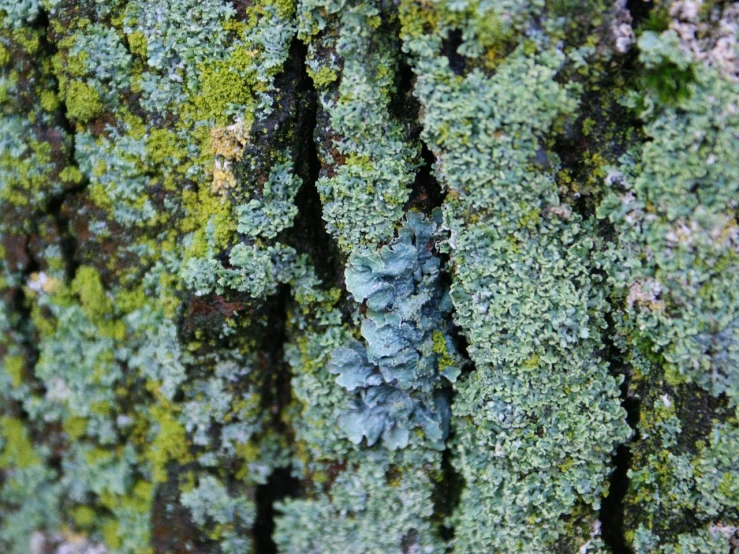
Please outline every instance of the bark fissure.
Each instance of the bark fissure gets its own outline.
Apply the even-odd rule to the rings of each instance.
[[[441,469],[442,475],[434,490],[434,513],[438,520],[440,537],[449,544],[453,542],[455,534],[455,530],[450,518],[459,504],[465,484],[463,476],[456,470],[452,462],[453,456],[453,450],[448,445],[454,439],[453,432],[447,441],[447,447],[442,454]]]
[[[638,398],[631,389],[631,372],[618,347],[611,338],[615,332],[615,323],[610,313],[606,317],[609,332],[604,333],[603,340],[605,344],[604,353],[605,359],[609,360],[612,375],[623,375],[623,381],[620,386],[621,400],[621,405],[626,412],[626,421],[633,433],[631,439],[626,443],[619,446],[613,458],[613,469],[609,479],[608,493],[602,502],[599,517],[601,524],[601,532],[604,542],[610,549],[613,554],[633,554],[633,550],[629,546],[625,534],[626,505],[625,500],[629,487],[630,482],[628,474],[632,461],[632,446],[638,439],[638,429],[640,404]]]
[[[81,193],[86,189],[87,183],[85,182],[71,189],[67,189],[63,193],[52,199],[47,206],[47,213],[53,218],[59,238],[60,251],[64,260],[65,268],[65,277],[68,283],[72,281],[80,264],[78,257],[78,242],[77,238],[72,231],[70,218],[65,213],[65,202],[74,195]]]
[[[294,166],[296,174],[301,178],[302,184],[295,199],[298,213],[291,228],[285,234],[291,244],[300,252],[308,254],[319,277],[329,286],[343,285],[343,272],[338,247],[328,233],[322,219],[322,207],[316,184],[320,170],[320,162],[313,136],[316,128],[317,108],[317,95],[306,69],[307,48],[298,39],[294,39],[290,51],[290,59],[285,63],[286,70],[295,72],[291,79],[295,85],[294,92],[298,99],[296,105],[299,112],[293,140]],[[292,402],[291,371],[284,358],[284,346],[287,340],[287,323],[292,297],[290,288],[284,285],[268,309],[269,349],[276,369],[266,385],[263,402],[273,414],[273,425],[292,443],[293,438],[290,427],[284,423],[282,415]],[[255,500],[257,512],[253,530],[255,554],[272,554],[278,552],[273,538],[276,516],[275,503],[287,497],[296,497],[300,490],[300,481],[291,475],[291,468],[280,467],[272,471],[265,484],[256,487]]]
[[[640,25],[648,19],[653,8],[654,4],[650,2],[646,2],[642,0],[626,0],[626,9],[631,14],[632,20],[632,26],[635,28]]]
[[[294,200],[299,212],[288,235],[294,239],[296,249],[309,253],[318,277],[328,285],[343,288],[343,266],[341,254],[338,246],[327,230],[322,217],[322,204],[316,184],[320,176],[321,166],[315,138],[317,130],[318,107],[317,92],[306,70],[307,47],[296,38],[292,50],[301,62],[299,66],[300,75],[297,84],[297,93],[302,97],[301,120],[297,129],[295,165],[296,173],[303,182]]]
[[[633,554],[633,550],[628,545],[625,534],[625,512],[626,508],[625,499],[629,486],[628,470],[631,466],[632,455],[630,443],[619,446],[613,459],[614,468],[609,479],[609,492],[602,502],[599,518],[601,522],[601,531],[604,543],[608,546],[613,554]],[[629,413],[627,420],[633,429],[635,424],[631,421],[635,417],[636,407],[626,408]],[[623,404],[625,408],[628,404],[635,405],[636,403],[627,399]]]
[[[77,254],[78,242],[71,229],[70,219],[65,212],[65,202],[74,196],[82,193],[87,189],[89,182],[87,176],[80,172],[81,180],[73,186],[67,186],[61,193],[50,198],[45,207],[45,212],[53,218],[59,237],[60,248],[65,264],[65,277],[68,283],[72,281],[80,264]],[[54,92],[59,100],[59,106],[56,112],[56,122],[68,138],[67,145],[66,167],[77,169],[75,131],[72,122],[68,119],[66,103],[60,90],[58,77],[54,78]],[[35,25],[42,25],[46,32],[41,36],[41,42],[44,50],[49,58],[57,54],[58,48],[48,37],[49,21],[48,14],[41,10]]]
[[[299,481],[291,475],[289,468],[279,468],[271,473],[266,484],[257,486],[255,498],[257,513],[253,533],[255,554],[277,554],[277,548],[272,537],[275,527],[275,519],[276,515],[275,503],[287,497],[294,497],[299,486]]]
[[[434,155],[424,143],[421,149],[421,163],[412,186],[409,199],[405,206],[405,210],[413,208],[417,209],[427,214],[431,214],[433,210],[442,206],[446,195],[433,173],[433,167],[436,161]]]
[[[442,452],[441,469],[441,478],[434,487],[434,513],[436,517],[441,538],[451,544],[455,534],[454,527],[450,519],[459,504],[465,484],[463,476],[458,472],[453,463],[453,450],[451,446],[454,440],[454,429],[452,426],[447,442],[447,448]],[[428,214],[442,207],[447,195],[434,174],[436,158],[426,144],[422,142],[421,153],[421,165],[416,174],[410,197],[405,209],[418,209]],[[462,376],[475,370],[467,349],[468,343],[459,325],[452,324],[449,334],[457,351],[463,359]],[[445,291],[449,291],[453,282],[452,275],[453,270],[448,253],[438,252],[441,262],[441,282]],[[450,385],[445,392],[449,395],[449,402],[453,413],[455,392]]]

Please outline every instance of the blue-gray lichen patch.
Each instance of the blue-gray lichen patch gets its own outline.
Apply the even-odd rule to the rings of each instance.
[[[389,449],[404,448],[408,443],[410,429],[421,427],[432,445],[441,449],[448,432],[450,412],[447,397],[442,391],[446,383],[453,383],[459,374],[462,362],[449,335],[451,303],[441,281],[439,257],[433,253],[433,239],[437,224],[418,213],[409,212],[397,238],[377,251],[367,248],[355,250],[349,259],[346,271],[346,285],[349,293],[364,306],[360,330],[366,346],[355,340],[334,351],[328,366],[330,372],[338,375],[337,382],[354,394],[349,409],[340,419],[340,425],[352,442],[359,443],[365,436],[370,447],[381,436]]]

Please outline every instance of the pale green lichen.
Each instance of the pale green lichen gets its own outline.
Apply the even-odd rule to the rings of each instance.
[[[240,535],[240,529],[250,525],[256,515],[254,506],[245,497],[230,497],[227,489],[215,478],[211,476],[204,476],[199,482],[197,487],[182,495],[183,504],[189,508],[196,523],[202,526],[214,526],[218,529],[224,527],[221,547],[224,554],[237,554],[245,551],[248,547],[248,541]]]
[[[238,218],[237,231],[253,238],[262,237],[269,239],[275,238],[279,232],[289,228],[297,214],[297,208],[294,202],[294,198],[302,182],[292,171],[289,163],[278,163],[273,167],[267,180],[263,187],[261,198],[254,198],[247,203],[236,207],[235,211]]]
[[[364,554],[399,554],[410,551],[427,554],[444,552],[443,543],[435,536],[429,520],[433,513],[432,489],[427,476],[415,468],[433,471],[432,460],[393,458],[383,460],[384,454],[364,456],[360,466],[337,469],[338,475],[331,485],[330,494],[320,493],[312,500],[293,500],[277,505],[282,514],[277,521],[275,540],[280,551],[289,554],[349,551]]]
[[[403,45],[413,57],[417,81],[414,92],[423,105],[424,138],[436,156],[437,176],[449,192],[442,209],[450,236],[446,244],[454,270],[451,291],[456,320],[470,343],[468,349],[476,370],[457,384],[458,393],[452,406],[455,434],[455,465],[466,482],[455,516],[455,548],[462,552],[547,552],[565,535],[584,544],[590,529],[569,530],[562,518],[589,505],[591,515],[605,493],[608,460],[614,449],[631,435],[619,399],[618,384],[599,355],[606,304],[588,258],[594,243],[593,223],[582,218],[560,200],[550,165],[556,167],[556,158],[547,152],[544,139],[560,116],[576,109],[575,88],[560,85],[555,78],[566,57],[543,36],[513,50],[490,77],[477,68],[456,77],[446,56],[440,55],[441,41],[454,28],[454,17],[437,8],[436,33],[417,34],[412,5],[408,7]]]
[[[739,173],[733,160],[738,141],[737,85],[717,70],[695,60],[682,47],[674,30],[661,33],[646,31],[639,39],[640,59],[649,72],[640,89],[627,101],[640,110],[648,142],[630,152],[606,177],[612,191],[602,202],[598,214],[613,225],[617,235],[602,263],[612,283],[615,301],[622,311],[618,319],[623,337],[621,346],[633,365],[632,393],[646,395],[638,428],[643,440],[636,445],[627,504],[636,515],[627,520],[627,536],[635,552],[711,552],[725,549],[736,528],[739,487],[735,477],[737,443],[737,356],[739,340],[739,302],[737,298],[737,231],[735,203]]]
[[[321,106],[328,116],[334,137],[321,147],[322,163],[331,168],[331,176],[323,175],[316,184],[323,203],[323,215],[328,229],[337,239],[341,247],[347,251],[360,244],[374,245],[391,240],[394,226],[401,220],[417,164],[417,149],[404,140],[404,128],[390,112],[390,96],[394,83],[397,62],[394,57],[392,40],[381,30],[383,19],[387,17],[375,3],[303,1],[299,5],[299,36],[309,44],[308,65],[314,76],[314,84],[329,88],[319,88]],[[341,63],[341,73],[336,81],[320,77],[327,71],[337,71],[336,63]]]

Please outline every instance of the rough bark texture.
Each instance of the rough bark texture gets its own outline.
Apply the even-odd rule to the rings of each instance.
[[[739,551],[739,127],[739,4],[719,1],[365,0],[0,0],[0,551],[7,553],[378,553],[668,553],[727,554]]]

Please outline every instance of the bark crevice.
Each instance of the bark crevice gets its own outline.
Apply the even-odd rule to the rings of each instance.
[[[464,479],[454,466],[451,444],[454,439],[454,428],[452,427],[446,442],[447,446],[442,453],[440,472],[442,478],[435,484],[433,497],[434,507],[434,516],[438,525],[440,537],[450,545],[455,537],[454,527],[450,519],[460,502],[465,483]],[[410,197],[404,210],[416,209],[430,215],[434,211],[442,208],[447,195],[434,174],[436,158],[426,144],[421,142],[421,164],[416,174]],[[462,376],[475,370],[474,365],[469,356],[467,340],[459,326],[451,322],[449,326],[449,335],[453,342],[456,350],[463,360]],[[437,252],[441,262],[440,278],[443,289],[448,292],[453,284],[452,269],[449,253]],[[449,404],[453,409],[455,392],[450,384],[445,391],[449,398]],[[453,312],[450,316],[450,322],[454,316]]]
[[[317,94],[306,69],[307,47],[296,38],[291,45],[289,57],[285,64],[285,79],[290,82],[297,100],[292,108],[296,110],[291,149],[294,159],[294,171],[303,181],[295,199],[298,213],[291,227],[283,234],[286,241],[298,251],[308,255],[319,278],[328,286],[343,286],[343,267],[338,247],[325,228],[322,217],[322,206],[316,183],[319,177],[320,163],[314,138],[317,115]],[[262,399],[264,407],[271,411],[273,427],[292,444],[293,438],[291,430],[282,417],[293,401],[291,385],[292,373],[284,357],[284,346],[287,340],[287,325],[292,298],[291,288],[285,284],[267,307],[268,321],[267,348],[274,365],[265,385]],[[300,481],[292,475],[290,467],[278,467],[271,472],[266,483],[256,486],[255,499],[257,514],[252,532],[255,554],[272,554],[278,552],[273,538],[276,516],[275,503],[288,497],[296,497],[300,491]]]
[[[294,497],[299,485],[299,481],[291,475],[289,468],[279,468],[271,473],[266,483],[256,487],[255,501],[257,512],[253,533],[255,554],[277,554],[277,548],[272,537],[275,527],[275,519],[276,513],[274,503],[287,497]]]
[[[316,184],[320,176],[321,164],[318,153],[315,134],[317,128],[318,106],[317,92],[306,70],[307,46],[295,38],[290,53],[300,60],[300,63],[295,62],[295,69],[298,73],[296,84],[296,93],[300,98],[300,119],[296,128],[295,150],[295,172],[302,179],[302,184],[295,198],[298,214],[287,234],[294,242],[293,246],[299,251],[309,254],[318,277],[329,286],[336,286],[343,289],[343,265],[341,252],[336,242],[327,231],[322,215],[322,204]]]
[[[86,176],[80,171],[80,181],[73,186],[66,186],[62,192],[51,197],[46,203],[45,212],[52,217],[58,234],[61,253],[65,263],[65,277],[68,283],[72,281],[80,264],[78,257],[78,242],[72,231],[70,218],[65,213],[65,203],[74,196],[82,193],[87,189],[89,182]],[[59,87],[59,79],[54,74],[54,92],[59,101],[59,106],[56,111],[56,123],[67,137],[66,167],[73,167],[77,169],[75,131],[74,126],[67,116],[67,110],[66,103]],[[42,10],[34,25],[43,26],[45,31],[41,38],[41,43],[44,51],[50,59],[58,52],[58,47],[48,38],[49,21],[48,14]]]
[[[626,497],[630,484],[628,472],[631,467],[633,455],[632,446],[639,439],[638,432],[638,425],[640,417],[640,404],[638,396],[633,394],[631,382],[631,370],[623,359],[621,352],[611,337],[612,332],[604,333],[603,339],[605,344],[604,356],[610,363],[611,373],[615,376],[623,375],[624,379],[620,386],[621,406],[626,412],[626,422],[632,430],[632,436],[628,442],[619,445],[613,458],[613,469],[608,480],[608,493],[602,502],[599,517],[601,524],[601,532],[603,540],[613,554],[633,554],[625,535],[626,505]],[[609,313],[606,317],[609,331],[615,331],[615,323]]]

